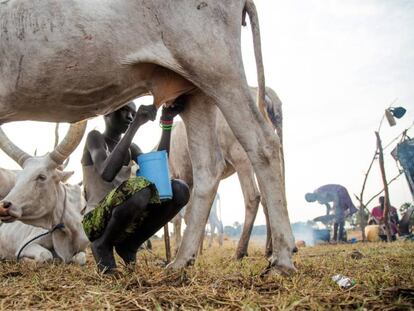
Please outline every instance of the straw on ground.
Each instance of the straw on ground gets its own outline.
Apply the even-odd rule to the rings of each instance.
[[[239,309],[286,310],[355,309],[408,310],[414,308],[414,243],[410,242],[354,244],[350,245],[330,245],[302,248],[294,259],[299,272],[289,277],[274,275],[264,277],[260,275],[267,263],[263,256],[263,249],[254,246],[248,258],[236,262],[232,257],[233,251],[232,242],[227,242],[224,248],[213,248],[208,250],[200,257],[195,266],[175,273],[167,273],[162,266],[163,251],[161,242],[157,242],[154,253],[142,250],[139,255],[139,263],[133,273],[122,267],[120,277],[106,277],[97,273],[92,258],[88,254],[88,263],[85,267],[57,264],[38,266],[25,262],[18,263],[4,262],[0,264],[0,310],[46,309],[133,310],[180,309],[184,310],[199,309],[215,309],[230,310]],[[334,274],[343,274],[356,280],[357,285],[345,291],[330,279]],[[352,256],[356,248],[363,256]]]

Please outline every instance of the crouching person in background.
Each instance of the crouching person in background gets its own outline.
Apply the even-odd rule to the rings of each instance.
[[[384,220],[384,216],[385,200],[384,196],[379,196],[379,205],[373,208],[371,212],[372,218],[369,222],[369,224],[375,224],[380,225],[379,236],[382,241],[387,241],[387,237],[385,229]],[[396,236],[398,232],[398,228],[399,220],[398,214],[396,208],[390,205],[389,212],[389,221],[391,233],[392,241],[396,240]]]
[[[130,177],[132,164],[142,152],[132,141],[139,127],[150,120],[154,120],[156,116],[156,109],[154,105],[146,106],[142,105],[136,112],[135,103],[131,102],[118,110],[105,116],[105,130],[102,134],[94,129],[88,134],[82,159],[83,176],[86,199],[88,204],[83,223],[84,229],[91,242],[92,252],[99,270],[109,274],[117,270],[114,255],[114,249],[128,266],[134,265],[138,248],[177,214],[181,208],[185,206],[189,199],[189,192],[188,187],[184,182],[177,180],[172,180],[173,197],[169,200],[161,201],[155,185],[142,177]],[[162,134],[158,149],[169,151],[172,119],[184,109],[184,103],[178,99],[173,107],[163,108],[161,119]]]

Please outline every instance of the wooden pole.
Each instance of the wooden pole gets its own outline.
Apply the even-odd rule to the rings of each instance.
[[[379,162],[382,179],[384,187],[384,204],[383,219],[388,242],[391,242],[392,239],[391,234],[389,222],[389,217],[390,203],[389,196],[388,185],[385,172],[384,163],[383,150],[379,132],[375,132],[375,133],[377,140],[377,146],[379,154]]]
[[[372,167],[377,155],[378,148],[377,148],[372,159],[368,169],[365,175],[361,191],[359,198],[357,197],[358,200],[360,204],[359,214],[360,220],[360,224],[362,235],[362,239],[365,243],[366,238],[365,233],[365,227],[366,225],[365,220],[364,209],[366,209],[367,208],[363,201],[363,197],[367,180]]]
[[[166,256],[167,263],[171,262],[171,252],[170,239],[169,235],[168,222],[164,225],[164,240],[165,244]]]

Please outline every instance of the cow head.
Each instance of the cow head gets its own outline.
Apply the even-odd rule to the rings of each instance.
[[[282,104],[276,93],[271,89],[266,87],[265,104],[267,115],[270,121],[273,128],[277,133],[278,134],[281,141],[282,143],[283,131],[283,121]]]
[[[0,203],[1,214],[1,219],[6,222],[10,222],[18,219],[28,223],[32,220],[38,219],[53,212],[58,200],[62,196],[63,187],[60,187],[60,183],[66,181],[74,172],[63,172],[62,165],[67,158],[79,144],[82,138],[86,128],[86,120],[75,124],[72,124],[66,136],[59,145],[57,145],[53,151],[43,156],[33,157],[27,154],[12,143],[0,128],[0,148],[21,166],[22,170],[17,176],[15,185],[5,198]]]

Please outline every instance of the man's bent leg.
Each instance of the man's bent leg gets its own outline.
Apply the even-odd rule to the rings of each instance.
[[[124,261],[126,265],[133,265],[136,260],[136,254],[139,247],[174,217],[188,202],[190,195],[188,186],[183,182],[179,180],[172,180],[173,199],[165,201],[160,204],[149,204],[145,211],[145,213],[140,221],[139,225],[132,234],[125,239],[115,245],[116,251]]]
[[[103,234],[99,238],[92,242],[91,246],[93,255],[100,271],[106,272],[110,272],[117,267],[116,266],[113,250],[114,245],[125,235],[125,230],[130,224],[134,222],[136,218],[147,206],[152,193],[150,188],[144,188],[133,195],[125,202],[113,208],[110,219],[104,230]]]

